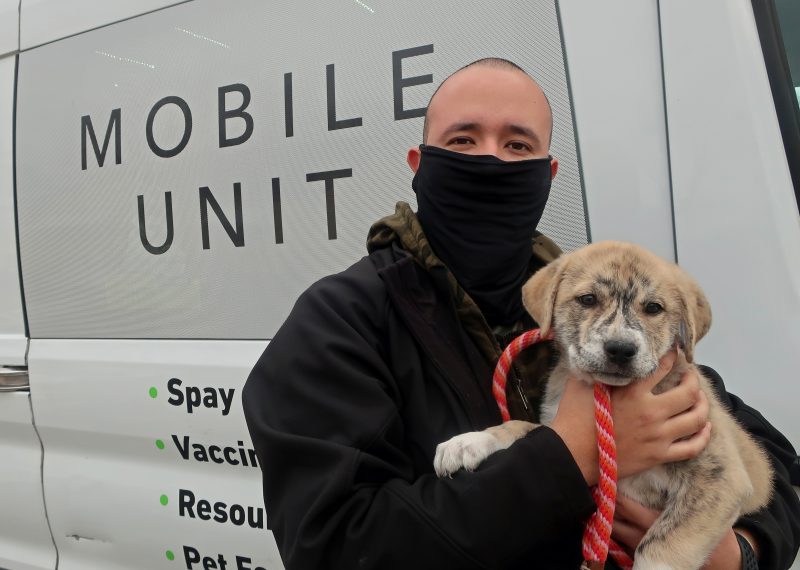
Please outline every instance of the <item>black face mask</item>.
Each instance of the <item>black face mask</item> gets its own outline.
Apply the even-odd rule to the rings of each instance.
[[[542,215],[549,193],[551,182],[550,158],[506,162],[492,155],[467,155],[421,144],[421,159],[412,184],[418,200],[418,218],[434,252],[452,272],[459,283],[475,301],[491,326],[514,324],[525,312],[521,299],[521,288],[528,276],[528,268],[532,252],[533,233]]]

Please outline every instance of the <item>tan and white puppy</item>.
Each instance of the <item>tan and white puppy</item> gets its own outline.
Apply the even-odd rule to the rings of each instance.
[[[677,344],[682,348],[670,373],[653,389],[656,394],[674,387],[688,368],[696,370],[710,406],[709,417],[713,427],[710,442],[702,453],[692,460],[665,464],[619,481],[618,492],[662,513],[639,544],[635,554],[635,570],[697,570],[737,518],[766,506],[772,491],[772,470],[764,452],[724,409],[710,384],[693,364],[694,344],[710,330],[711,314],[707,299],[695,281],[677,266],[636,245],[619,242],[600,242],[562,256],[535,274],[523,288],[523,303],[545,333],[552,329],[560,357],[548,380],[540,415],[544,425],[553,421],[568,377],[576,377],[591,384],[597,381],[619,387],[654,373],[661,358]],[[528,422],[512,421],[478,432],[459,435],[438,446],[434,466],[439,477],[449,475],[463,467],[471,471],[494,451],[506,448],[537,426]]]

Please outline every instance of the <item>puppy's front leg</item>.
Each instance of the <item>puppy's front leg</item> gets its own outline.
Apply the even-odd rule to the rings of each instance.
[[[527,422],[515,420],[511,420],[500,425],[491,427],[481,432],[470,432],[456,436],[437,446],[434,462],[435,471],[439,477],[448,476],[462,468],[472,471],[490,455],[497,451],[508,448],[515,441],[523,437],[538,425]]]
[[[702,567],[708,556],[737,518],[741,499],[734,493],[725,488],[730,483],[724,480],[714,483],[696,476],[693,481],[685,480],[678,490],[677,494],[667,501],[667,506],[643,538],[635,552],[634,570],[696,570]]]

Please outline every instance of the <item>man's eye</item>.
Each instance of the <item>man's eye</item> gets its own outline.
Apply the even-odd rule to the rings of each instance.
[[[531,146],[523,142],[517,141],[513,141],[507,144],[512,150],[519,151],[531,151]]]
[[[471,143],[473,141],[467,137],[456,137],[451,140],[449,144],[458,145],[466,145]]]

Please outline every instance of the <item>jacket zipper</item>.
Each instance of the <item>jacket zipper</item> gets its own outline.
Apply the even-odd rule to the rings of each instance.
[[[515,386],[517,390],[521,400],[524,408],[529,419],[531,419],[531,411],[529,403],[527,398],[523,389],[521,375],[516,365],[512,363],[512,368],[514,372]]]

